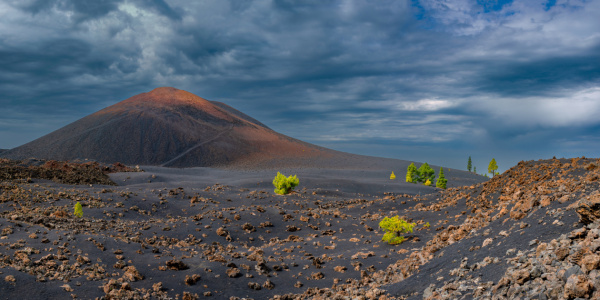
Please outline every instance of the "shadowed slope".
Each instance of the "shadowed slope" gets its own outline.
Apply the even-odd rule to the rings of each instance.
[[[62,160],[91,159],[106,162],[118,161],[129,164],[157,165],[178,167],[243,165],[254,166],[278,159],[304,160],[312,157],[327,158],[338,152],[299,141],[275,132],[256,120],[222,103],[209,101],[185,91],[168,87],[164,87],[137,95],[81,119],[34,141],[6,152],[3,156],[18,159],[31,157]]]

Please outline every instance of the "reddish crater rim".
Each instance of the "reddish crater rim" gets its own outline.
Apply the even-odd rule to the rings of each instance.
[[[159,87],[155,88],[149,92],[147,93],[152,93],[169,92],[173,92],[181,90],[173,87],[168,87],[164,86],[166,87]]]
[[[151,109],[161,109],[180,106],[191,106],[204,111],[215,116],[226,119],[230,119],[222,111],[209,101],[205,99],[186,91],[171,87],[158,87],[149,92],[139,94],[106,108],[96,113],[96,114],[100,114],[137,111]]]
[[[207,105],[211,105],[209,101],[205,99],[184,90],[177,89],[172,87],[160,87],[152,90],[152,91],[134,96],[122,102],[124,103],[129,102],[149,102],[171,104],[176,104],[179,102],[190,104],[200,104],[203,106]]]

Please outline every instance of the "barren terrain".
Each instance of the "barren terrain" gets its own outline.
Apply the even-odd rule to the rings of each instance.
[[[179,169],[140,166],[141,173],[134,167],[118,173],[97,165],[115,184],[97,182],[74,185],[62,182],[58,177],[40,179],[16,170],[20,175],[0,182],[0,294],[3,299],[26,298],[62,299],[74,297],[85,299],[171,298],[176,299],[268,299],[389,299],[554,298],[598,297],[600,256],[596,254],[600,244],[594,205],[600,202],[598,190],[599,162],[595,159],[554,159],[543,161],[523,162],[491,180],[461,171],[445,170],[450,188],[443,190],[391,180],[387,170],[327,169],[308,168],[282,170],[285,175],[298,174],[300,184],[294,193],[284,196],[274,194],[271,182],[276,170],[244,170],[201,168]],[[415,229],[400,246],[381,242],[382,231],[377,226],[383,218],[396,215],[416,223]],[[78,200],[83,206],[83,218],[73,216],[73,207]]]

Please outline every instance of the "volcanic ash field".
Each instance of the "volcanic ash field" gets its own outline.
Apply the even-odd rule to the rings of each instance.
[[[549,299],[600,298],[600,230],[596,221],[600,201],[598,160],[582,158],[523,162],[489,181],[441,190],[430,188],[426,191],[407,183],[390,183],[389,177],[369,182],[372,189],[364,193],[348,192],[366,176],[350,176],[357,171],[341,170],[330,173],[323,170],[303,170],[297,192],[284,196],[273,194],[272,171],[247,172],[201,168],[180,170],[152,167],[143,171],[134,167],[37,161],[21,162],[2,160],[0,192],[0,293],[5,299],[23,298],[52,299],[79,298],[130,299],[153,298],[194,299],[204,298],[225,299],[490,299]],[[390,245],[381,241],[383,233],[377,224],[384,218],[396,215],[417,224],[401,245]],[[336,181],[335,187],[316,184],[333,180],[331,173],[350,178]],[[72,213],[76,201],[82,204],[83,217],[79,218]],[[414,188],[411,193],[385,192],[407,186]]]

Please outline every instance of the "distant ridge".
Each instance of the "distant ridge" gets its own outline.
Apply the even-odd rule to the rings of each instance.
[[[2,153],[3,157],[18,159],[32,158],[64,160],[89,159],[109,163],[118,161],[127,164],[154,165],[172,167],[224,166],[280,166],[313,164],[318,166],[331,157],[350,154],[335,151],[300,141],[275,132],[257,120],[223,103],[204,99],[188,92],[170,87],[162,87],[132,97],[94,113],[29,143]]]

